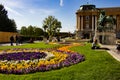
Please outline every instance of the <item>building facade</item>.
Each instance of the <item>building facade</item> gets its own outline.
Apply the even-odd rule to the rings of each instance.
[[[116,34],[120,34],[120,7],[115,7],[101,8],[96,8],[96,7],[95,5],[87,4],[85,5],[81,5],[79,9],[77,10],[76,15],[76,38],[87,39],[93,38],[93,37],[95,33],[95,29],[96,29],[98,25],[98,21],[101,9],[102,10],[106,11],[105,12],[105,15],[108,16],[112,16],[116,21],[116,25],[114,25],[115,31]]]

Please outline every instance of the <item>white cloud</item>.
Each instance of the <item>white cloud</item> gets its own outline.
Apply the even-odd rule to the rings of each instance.
[[[62,8],[63,4],[63,0],[60,0],[60,5]]]
[[[24,2],[23,4],[22,0],[16,0],[18,1],[14,0],[0,0],[0,3],[4,5],[5,6],[12,8],[23,8]]]
[[[39,9],[39,12],[45,14],[46,15],[50,15],[55,13],[55,10],[50,9],[52,10],[48,9],[50,10],[46,9]]]
[[[35,26],[33,25],[40,26],[41,28],[43,20],[47,17],[49,16],[47,15],[56,15],[54,14],[58,11],[55,9],[39,7],[32,3],[31,0],[30,1],[29,3],[29,0],[0,0],[0,3],[4,5],[5,8],[8,12],[8,16],[10,19],[14,19],[16,23],[17,27],[17,29],[19,29],[23,26],[27,26],[31,25]]]
[[[19,16],[23,16],[23,15],[16,11],[6,6],[5,7],[5,8],[7,11]]]
[[[4,5],[5,8],[8,12],[8,16],[11,12],[11,14],[19,16],[21,16],[23,15],[16,10],[18,9],[22,9],[23,7],[23,3],[19,1],[13,0],[0,0],[0,3]]]
[[[36,13],[36,11],[32,9],[31,10],[30,8],[29,13],[34,14]]]
[[[33,14],[46,15],[51,15],[55,13],[57,11],[53,9],[44,9],[40,8],[38,9],[29,9],[29,13]]]

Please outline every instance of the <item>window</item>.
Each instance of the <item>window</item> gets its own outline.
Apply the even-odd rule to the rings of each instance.
[[[89,20],[89,16],[86,16],[85,19],[88,20]]]
[[[89,24],[86,23],[86,29],[89,29]]]

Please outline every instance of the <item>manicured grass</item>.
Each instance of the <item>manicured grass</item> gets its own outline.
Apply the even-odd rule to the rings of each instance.
[[[63,68],[58,70],[54,70],[46,72],[39,72],[23,75],[18,75],[8,74],[10,75],[4,74],[0,74],[0,80],[120,80],[120,62],[119,62],[112,58],[112,56],[111,56],[105,51],[101,51],[91,50],[91,44],[87,44],[84,46],[77,46],[70,49],[85,55],[86,60],[78,64],[68,67]],[[27,45],[24,45],[24,47],[26,46],[27,48]],[[29,43],[29,47],[31,46]],[[42,47],[45,45],[44,43]]]
[[[43,48],[41,49],[50,48],[54,48],[60,45],[56,44],[54,44],[50,45],[52,44],[47,44],[43,42],[38,42],[40,43],[27,43],[22,45],[14,46],[2,46],[1,45],[0,50],[6,49],[17,48]]]

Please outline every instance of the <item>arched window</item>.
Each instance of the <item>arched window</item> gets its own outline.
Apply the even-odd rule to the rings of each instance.
[[[89,20],[89,16],[86,16],[85,19],[88,20]]]

